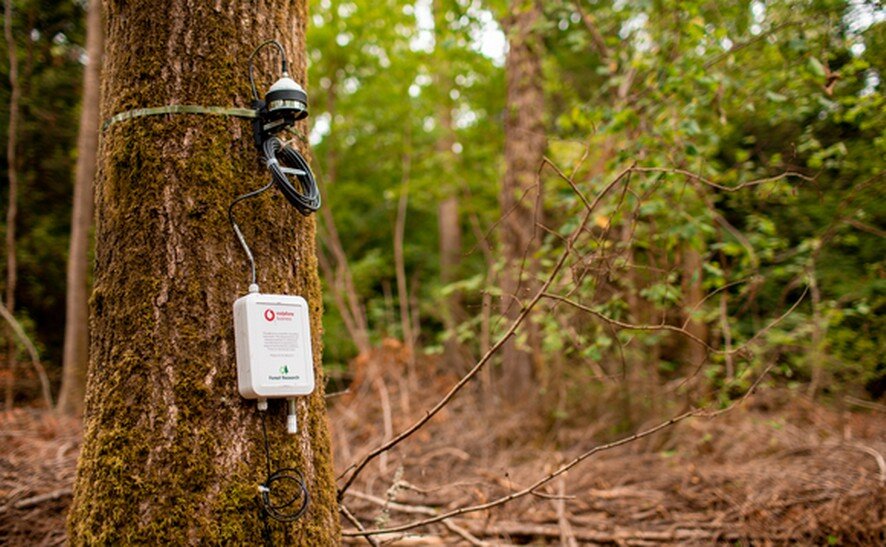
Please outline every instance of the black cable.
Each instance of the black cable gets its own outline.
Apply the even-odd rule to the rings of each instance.
[[[263,141],[262,148],[267,166],[272,175],[273,181],[292,205],[303,215],[307,216],[319,209],[321,205],[321,196],[315,178],[306,161],[297,150],[285,144],[277,137],[272,136]],[[297,186],[290,180],[288,175],[292,175]]]
[[[274,184],[273,181],[259,189],[242,195],[234,199],[229,206],[228,211],[228,217],[234,232],[250,263],[251,271],[251,284],[256,284],[256,270],[254,257],[248,245],[245,240],[244,236],[237,223],[233,211],[235,206],[242,201],[259,195],[269,189]]]
[[[270,133],[281,130],[307,115],[307,111],[302,108],[300,117],[281,112],[282,119],[263,126],[262,115],[267,105],[259,99],[254,78],[254,58],[264,46],[273,45],[278,49],[282,58],[282,73],[287,76],[288,67],[285,52],[280,43],[274,40],[269,40],[259,45],[249,57],[249,81],[258,117],[255,122],[254,133],[272,177],[272,181],[259,189],[239,196],[232,201],[228,209],[228,217],[235,235],[249,260],[251,271],[250,292],[257,291],[255,259],[234,216],[234,207],[242,201],[260,195],[274,185],[278,187],[290,203],[303,215],[307,216],[319,209],[321,200],[315,179],[306,161],[297,150],[286,145]],[[305,514],[311,500],[304,476],[297,468],[289,467],[272,470],[269,440],[267,432],[266,405],[260,409],[267,478],[259,486],[258,504],[262,523],[262,535],[265,545],[272,546],[272,539],[269,518],[281,522],[293,522]],[[277,503],[271,500],[275,486],[283,500]],[[305,95],[299,88],[295,90]]]
[[[272,136],[262,143],[267,166],[272,176],[272,181],[261,188],[239,196],[230,203],[228,210],[228,218],[234,232],[250,264],[251,284],[256,284],[257,277],[254,257],[234,216],[234,208],[240,202],[260,195],[275,185],[279,188],[290,203],[303,215],[307,216],[318,210],[321,205],[321,196],[315,178],[306,161],[298,151]],[[292,175],[298,186],[290,180],[289,175]]]
[[[260,492],[261,506],[264,515],[279,522],[292,522],[298,519],[306,512],[310,502],[310,495],[303,474],[295,468],[283,468],[271,471],[271,460],[265,415],[267,411],[260,411],[262,418],[261,422],[266,460],[267,477],[259,487]],[[280,486],[288,482],[295,483],[296,491],[293,496],[277,504],[272,503],[271,495],[275,482]],[[287,511],[289,507],[293,506],[299,499],[302,503],[294,509]]]
[[[278,41],[274,40],[267,40],[258,46],[249,57],[248,61],[249,65],[248,70],[249,80],[254,100],[258,102],[259,98],[253,77],[254,65],[254,59],[260,50],[269,45],[274,45],[279,50],[282,60],[282,73],[288,73],[288,63],[284,49]]]

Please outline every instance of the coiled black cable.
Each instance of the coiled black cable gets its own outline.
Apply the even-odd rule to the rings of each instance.
[[[292,522],[298,519],[306,512],[310,502],[310,495],[304,477],[301,472],[294,468],[283,468],[272,471],[271,466],[271,460],[265,415],[267,411],[260,411],[262,419],[261,423],[265,450],[267,475],[265,481],[259,485],[261,505],[264,515],[280,522]],[[276,482],[279,488],[287,483],[294,483],[295,494],[277,503],[272,502],[271,495]],[[294,507],[300,499],[301,503]],[[291,510],[286,510],[291,507],[295,508]]]
[[[311,170],[306,161],[297,150],[283,143],[279,138],[272,136],[263,142],[262,147],[267,166],[272,175],[272,180],[292,205],[303,215],[307,216],[318,210],[321,205],[321,196],[315,179]],[[291,175],[298,186],[293,183],[289,177]]]

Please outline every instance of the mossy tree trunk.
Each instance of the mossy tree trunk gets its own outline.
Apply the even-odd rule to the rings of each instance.
[[[96,193],[96,270],[91,305],[91,341],[85,415],[85,437],[68,521],[71,544],[259,544],[262,527],[256,503],[257,486],[265,476],[259,416],[254,403],[242,399],[237,392],[231,305],[247,289],[247,265],[226,221],[226,208],[232,198],[267,182],[246,120],[181,114],[133,119],[113,125],[102,134]],[[306,1],[107,0],[104,5],[106,46],[102,86],[102,119],[131,108],[177,104],[248,106],[247,56],[264,39],[278,38],[287,50],[294,79],[305,81]],[[241,206],[241,223],[255,251],[262,291],[302,295],[310,302],[317,388],[312,396],[298,399],[299,435],[286,436],[284,402],[272,399],[268,423],[274,466],[293,466],[303,471],[313,500],[307,514],[290,525],[271,523],[275,544],[329,545],[339,542],[339,528],[320,366],[321,302],[316,260],[314,219],[300,217],[275,191]],[[257,75],[279,75],[279,62],[269,49],[258,61]],[[269,76],[257,79],[266,90]]]

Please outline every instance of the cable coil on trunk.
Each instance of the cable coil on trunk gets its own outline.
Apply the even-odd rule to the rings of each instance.
[[[313,174],[305,160],[298,151],[282,142],[275,136],[271,136],[263,142],[262,147],[267,167],[271,173],[273,181],[289,202],[303,215],[307,216],[319,209],[321,205],[321,196]],[[288,177],[293,176],[293,181]]]

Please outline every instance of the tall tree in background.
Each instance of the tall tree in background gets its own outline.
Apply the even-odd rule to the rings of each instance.
[[[5,0],[4,34],[8,49],[9,71],[9,78],[11,90],[7,144],[8,198],[6,221],[6,271],[5,306],[10,314],[14,313],[15,303],[15,292],[17,283],[16,242],[16,229],[18,181],[16,162],[16,154],[20,93],[20,84],[18,76],[18,63],[15,40],[12,29],[12,0]],[[6,326],[7,352],[7,381],[5,393],[5,402],[7,410],[11,409],[14,403],[14,387],[17,350],[13,338],[11,327]]]
[[[453,88],[451,62],[454,55],[449,51],[454,41],[449,30],[446,16],[449,12],[443,0],[435,0],[433,6],[435,42],[435,69],[436,91],[439,95],[438,118],[441,132],[436,144],[437,160],[440,166],[439,171],[441,196],[437,210],[438,220],[440,263],[440,282],[445,286],[458,280],[458,270],[461,257],[461,228],[459,210],[459,198],[457,156],[453,150],[456,140],[453,124],[453,102],[450,94]],[[447,332],[444,344],[444,358],[448,369],[457,370],[462,366],[461,350],[455,330],[457,326],[464,318],[459,291],[452,290],[445,296],[442,313],[444,326]]]
[[[58,411],[70,415],[78,415],[82,412],[88,356],[88,275],[89,236],[93,211],[93,179],[95,175],[98,140],[99,108],[99,83],[103,44],[101,4],[98,0],[90,0],[87,13],[87,62],[84,73],[82,106],[77,146],[78,153],[75,174],[72,220],[67,273],[66,312],[62,383],[58,401]]]
[[[103,134],[96,191],[96,261],[91,313],[93,327],[86,401],[84,440],[69,518],[69,536],[73,544],[258,544],[263,528],[256,502],[257,487],[266,477],[259,412],[237,394],[231,304],[246,289],[246,268],[227,221],[226,208],[234,196],[262,186],[266,178],[247,124],[233,118],[183,115],[133,119],[112,126]],[[248,105],[247,58],[260,41],[280,38],[288,53],[293,79],[305,81],[304,35],[307,12],[304,0],[269,5],[239,0],[217,7],[204,2],[106,1],[106,54],[103,74],[102,119],[132,108],[173,104]],[[292,524],[271,523],[273,544],[330,545],[338,543],[339,528],[320,365],[321,299],[316,259],[314,218],[303,218],[278,195],[248,202],[249,220],[242,223],[259,265],[259,281],[266,291],[303,295],[310,304],[317,390],[297,403],[301,429],[296,437],[284,435],[284,412],[280,401],[270,401],[268,432],[272,460],[302,471],[312,500],[307,513]],[[258,63],[257,74],[280,74],[269,53]]]
[[[538,27],[542,19],[542,7],[534,0],[517,0],[510,3],[509,13],[502,22],[507,35],[509,47],[506,62],[507,102],[505,117],[505,171],[500,194],[502,252],[505,262],[502,278],[502,314],[509,319],[515,319],[521,310],[521,301],[530,295],[537,270],[534,255],[541,242],[537,223],[541,223],[541,184],[538,174],[546,146],[542,65],[543,42]],[[519,400],[533,374],[534,356],[511,341],[504,347],[502,392]],[[526,324],[529,346],[535,350],[538,346],[538,331],[531,322]]]

